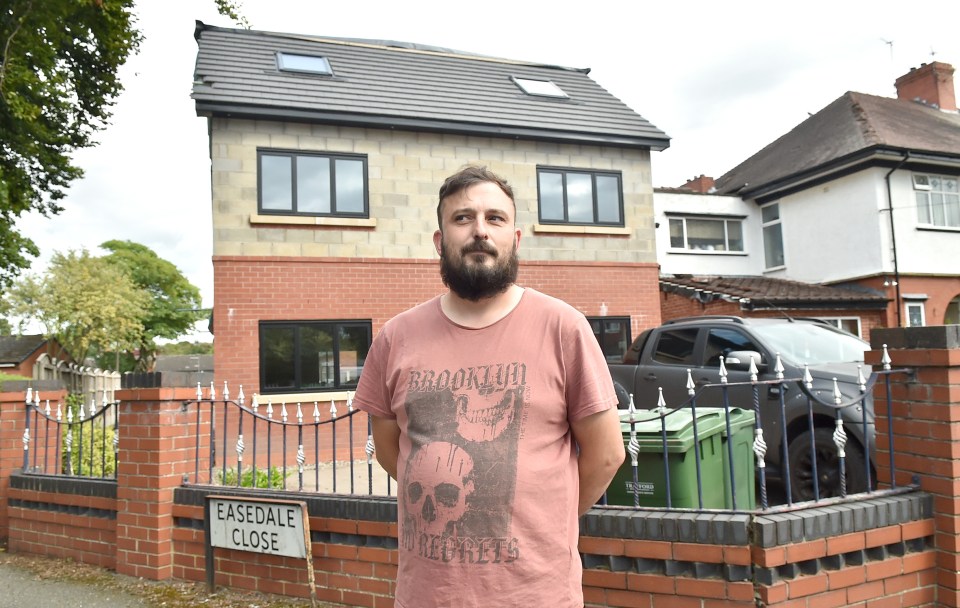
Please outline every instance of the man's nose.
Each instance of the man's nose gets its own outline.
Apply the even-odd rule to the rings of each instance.
[[[488,226],[486,222],[483,218],[479,218],[473,223],[473,228],[474,238],[478,240],[485,240],[489,238]]]

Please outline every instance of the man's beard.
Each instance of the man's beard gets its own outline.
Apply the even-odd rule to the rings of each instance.
[[[502,293],[517,280],[519,262],[515,245],[507,256],[502,255],[492,246],[483,241],[477,241],[461,249],[459,258],[455,259],[449,254],[445,243],[441,240],[441,264],[440,271],[443,282],[451,291],[460,297],[475,302]],[[481,263],[467,264],[466,257],[477,252],[485,252],[494,257],[494,265],[490,266]]]

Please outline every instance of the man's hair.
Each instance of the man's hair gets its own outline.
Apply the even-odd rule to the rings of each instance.
[[[506,180],[491,171],[484,166],[468,165],[446,179],[440,188],[437,209],[438,225],[442,231],[442,209],[443,201],[448,197],[455,195],[468,188],[481,183],[492,183],[498,186],[508,197],[514,205],[514,212],[516,212],[516,205],[513,190]]]

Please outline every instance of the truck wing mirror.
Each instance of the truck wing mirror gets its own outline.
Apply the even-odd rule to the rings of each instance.
[[[760,372],[766,368],[766,364],[759,352],[750,350],[743,350],[739,351],[730,351],[726,356],[724,361],[726,368],[741,371],[749,371],[751,356]]]

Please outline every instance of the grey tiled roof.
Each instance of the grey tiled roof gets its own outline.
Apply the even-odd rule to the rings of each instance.
[[[42,347],[46,342],[45,338],[41,335],[0,335],[0,363],[11,364],[19,364],[25,360],[38,349]]]
[[[283,120],[299,120],[351,125],[626,146],[662,150],[670,144],[668,136],[588,77],[589,69],[575,69],[487,57],[411,44],[329,38],[214,27],[197,22],[195,37],[199,46],[192,94],[199,115],[224,115]],[[333,77],[278,71],[276,57],[278,51],[327,57],[334,72]],[[552,81],[570,96],[567,100],[525,95],[511,80],[511,76]]]
[[[867,290],[813,284],[783,279],[753,276],[678,276],[660,278],[660,287],[662,291],[691,295],[701,295],[701,299],[722,299],[734,301],[747,300],[756,308],[767,308],[779,306],[854,306],[866,308],[881,308],[886,306],[887,300],[885,296]]]
[[[853,161],[872,152],[888,151],[894,163],[904,150],[917,154],[951,158],[960,164],[960,115],[943,111],[914,102],[853,92],[847,92],[829,105],[716,180],[717,191],[722,194],[755,192],[775,182],[797,181],[804,175],[846,161]]]

